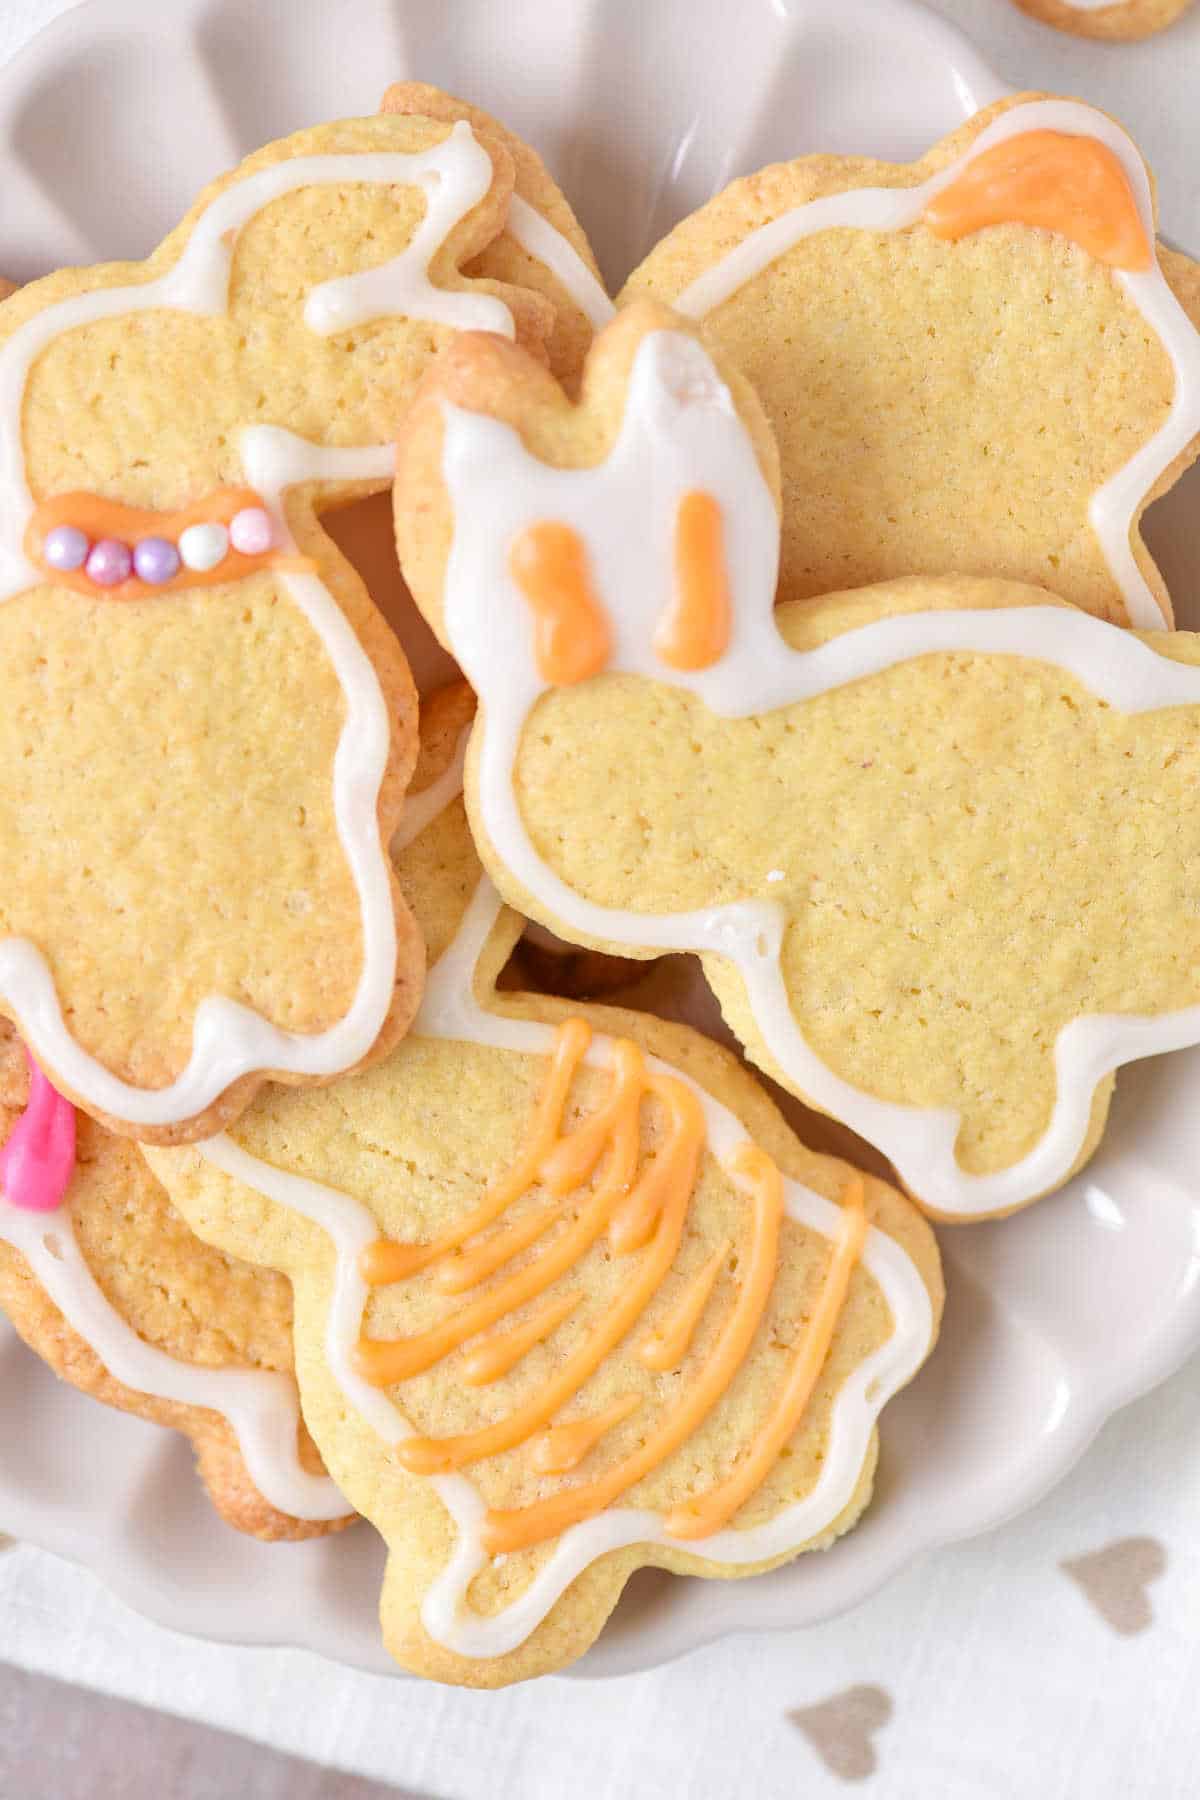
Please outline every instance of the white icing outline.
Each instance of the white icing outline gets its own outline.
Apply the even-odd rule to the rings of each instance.
[[[530,204],[514,193],[511,198],[506,230],[524,251],[551,272],[595,330],[600,331],[615,315],[615,305],[586,263],[566,238]]]
[[[549,516],[579,531],[614,633],[610,669],[688,690],[719,716],[766,714],[936,650],[1018,655],[1059,666],[1124,712],[1200,703],[1200,669],[1158,655],[1129,632],[1064,605],[936,612],[888,618],[846,633],[812,651],[794,651],[779,635],[774,610],[779,534],[774,502],[733,402],[703,347],[694,338],[663,330],[645,336],[635,357],[620,436],[605,462],[585,471],[550,468],[530,454],[515,431],[493,419],[445,405],[443,472],[456,521],[443,596],[447,644],[482,701],[476,780],[482,826],[500,861],[549,927],[570,938],[638,949],[716,954],[736,966],[769,1054],[799,1095],[849,1124],[889,1157],[907,1188],[942,1216],[976,1217],[1022,1204],[1066,1179],[1084,1146],[1096,1083],[1124,1061],[1200,1042],[1200,1005],[1153,1017],[1101,1015],[1069,1021],[1056,1042],[1057,1099],[1050,1124],[1035,1149],[1006,1169],[983,1175],[964,1172],[954,1156],[960,1117],[950,1109],[924,1109],[877,1099],[836,1076],[805,1042],[791,1011],[779,964],[785,914],[773,900],[744,901],[687,913],[644,915],[585,901],[544,862],[528,836],[512,782],[524,722],[548,686],[538,675],[532,649],[532,621],[507,569],[507,547],[517,532]],[[721,503],[732,592],[732,635],[721,662],[693,674],[668,669],[652,653],[652,627],[672,583],[672,523],[683,495],[695,487],[714,492]]]
[[[835,1396],[822,1471],[810,1493],[757,1528],[725,1528],[705,1539],[685,1542],[664,1532],[660,1512],[616,1506],[569,1528],[526,1590],[502,1612],[486,1617],[471,1613],[468,1588],[489,1560],[479,1541],[486,1505],[472,1481],[460,1474],[429,1477],[458,1530],[453,1554],[422,1600],[421,1619],[429,1637],[457,1654],[478,1659],[500,1656],[518,1647],[542,1621],[574,1578],[599,1556],[633,1545],[666,1547],[730,1567],[786,1555],[826,1530],[851,1500],[862,1470],[873,1429],[884,1404],[915,1374],[930,1346],[934,1321],[928,1292],[911,1259],[892,1238],[870,1225],[860,1260],[884,1295],[894,1326],[889,1338],[854,1370]],[[360,1253],[378,1238],[378,1226],[368,1208],[336,1189],[265,1164],[223,1134],[194,1147],[203,1158],[237,1182],[317,1223],[337,1246],[336,1274],[326,1329],[325,1356],[345,1399],[386,1442],[397,1443],[414,1434],[412,1424],[384,1392],[364,1381],[352,1364],[369,1292],[359,1269]],[[486,1012],[474,998],[473,973],[501,909],[500,897],[485,876],[477,887],[455,939],[432,969],[413,1034],[476,1044],[541,1058],[551,1053],[557,1035],[554,1025]],[[725,1166],[749,1136],[742,1122],[681,1070],[647,1054],[647,1067],[689,1085],[705,1111],[708,1150]],[[783,1178],[787,1216],[833,1241],[843,1218],[840,1207],[794,1180]],[[583,1061],[592,1068],[611,1068],[614,1039],[596,1032]]]
[[[753,231],[726,256],[693,281],[673,302],[677,312],[701,319],[804,238],[837,226],[882,232],[902,229],[917,223],[928,203],[982,152],[1015,135],[1040,128],[1097,138],[1116,154],[1128,177],[1150,245],[1156,241],[1150,185],[1143,159],[1130,138],[1115,122],[1091,107],[1071,101],[1046,100],[1010,108],[983,130],[959,159],[915,188],[852,190],[818,199],[793,209]],[[1200,430],[1200,335],[1175,297],[1155,258],[1148,272],[1111,271],[1162,344],[1175,369],[1175,391],[1163,426],[1090,498],[1089,517],[1112,576],[1121,591],[1131,626],[1158,629],[1168,622],[1134,557],[1131,540],[1136,511],[1160,476]]]
[[[74,1332],[90,1345],[111,1377],[127,1387],[155,1398],[222,1414],[233,1430],[250,1480],[269,1505],[296,1519],[317,1522],[346,1518],[353,1511],[330,1477],[311,1474],[302,1467],[298,1451],[299,1405],[295,1381],[287,1374],[241,1367],[209,1367],[187,1363],[142,1340],[112,1306],[97,1283],[80,1250],[66,1204],[49,1216],[22,1209],[3,1199],[0,1208],[0,1237],[20,1253],[37,1281]]]
[[[313,1076],[337,1074],[366,1056],[386,1020],[395,981],[396,942],[388,863],[378,832],[377,801],[389,754],[388,710],[373,667],[337,602],[316,574],[285,574],[281,582],[318,636],[343,690],[347,715],[333,764],[336,829],[358,890],[364,962],[352,1004],[342,1019],[322,1033],[282,1031],[248,1007],[221,995],[206,996],[195,1010],[190,1061],[171,1085],[149,1091],[122,1081],[75,1042],[65,1022],[48,962],[29,939],[0,941],[0,987],[37,1059],[90,1108],[143,1127],[162,1127],[198,1116],[243,1075],[267,1071]],[[333,183],[417,184],[427,196],[427,211],[407,250],[381,268],[312,289],[304,313],[313,330],[334,331],[400,303],[409,314],[457,327],[471,321],[496,330],[499,306],[512,336],[512,317],[495,297],[433,287],[428,278],[429,261],[446,235],[481,199],[491,178],[491,161],[463,121],[441,143],[421,153],[355,152],[285,159],[231,183],[200,215],[176,264],[154,280],[79,294],[54,304],[21,325],[0,349],[0,601],[46,580],[24,555],[23,538],[34,503],[26,481],[21,426],[25,386],[37,356],[60,334],[100,319],[157,306],[213,316],[226,310],[235,234],[265,206],[299,187]],[[390,481],[394,462],[391,446],[330,450],[271,427],[248,427],[241,438],[246,473],[254,475],[282,540],[291,543],[281,503],[285,486],[318,479]]]

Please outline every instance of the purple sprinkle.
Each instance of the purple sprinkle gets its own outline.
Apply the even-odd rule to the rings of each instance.
[[[106,538],[98,541],[91,549],[85,565],[87,577],[97,586],[107,588],[118,586],[128,578],[131,572],[133,559],[128,545],[116,539]]]
[[[42,547],[43,560],[53,569],[64,572],[75,571],[83,565],[89,551],[89,540],[83,531],[74,526],[62,525],[51,530],[44,539]]]
[[[162,537],[150,536],[141,540],[136,544],[133,555],[133,567],[139,579],[149,585],[160,585],[170,580],[178,573],[180,566],[180,555],[174,543]]]

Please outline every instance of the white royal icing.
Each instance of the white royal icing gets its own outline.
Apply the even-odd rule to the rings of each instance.
[[[716,714],[734,718],[769,713],[930,652],[952,650],[1031,657],[1066,669],[1099,696],[1126,713],[1200,702],[1200,670],[1158,655],[1129,633],[1074,609],[1058,606],[930,613],[883,619],[802,653],[780,638],[773,613],[780,531],[772,497],[731,397],[701,344],[683,333],[655,332],[643,339],[635,358],[620,436],[605,462],[586,470],[551,469],[528,452],[515,432],[496,420],[447,405],[442,467],[456,518],[445,588],[445,625],[450,649],[482,701],[477,791],[484,829],[501,862],[551,926],[570,937],[649,950],[711,952],[736,965],[768,1052],[800,1095],[853,1127],[889,1157],[909,1189],[940,1214],[970,1217],[1016,1206],[1065,1180],[1084,1148],[1095,1084],[1124,1061],[1200,1042],[1200,1006],[1156,1017],[1094,1016],[1069,1022],[1056,1044],[1057,1097],[1050,1125],[1033,1151],[1009,1168],[985,1175],[966,1173],[955,1159],[959,1115],[881,1101],[837,1077],[805,1042],[792,1013],[779,964],[785,914],[775,901],[757,900],[662,916],[606,907],[584,900],[543,861],[527,834],[514,789],[513,772],[525,721],[546,686],[534,662],[531,617],[507,569],[508,547],[516,534],[541,519],[562,520],[580,533],[613,633],[610,668],[688,689]],[[731,641],[720,662],[697,672],[679,672],[659,662],[652,649],[654,622],[673,585],[673,522],[683,495],[694,488],[713,492],[722,507],[732,605]]]
[[[978,135],[961,157],[919,186],[899,189],[858,189],[824,197],[793,209],[757,229],[685,289],[674,302],[677,311],[702,319],[800,241],[824,230],[847,227],[872,231],[900,230],[916,223],[933,197],[954,180],[977,155],[1016,134],[1043,129],[1097,138],[1116,154],[1130,183],[1148,240],[1153,245],[1155,232],[1150,184],[1142,157],[1128,135],[1104,113],[1071,100],[1030,102],[1005,111]],[[1091,497],[1090,519],[1133,626],[1151,630],[1165,624],[1162,610],[1136,562],[1130,541],[1135,512],[1159,477],[1200,430],[1200,338],[1155,261],[1147,272],[1112,271],[1174,364],[1175,386],[1169,414],[1160,429]]]
[[[599,330],[614,317],[615,306],[591,270],[565,237],[526,201],[514,193],[511,199],[506,228],[509,235],[532,257],[543,264],[556,278],[595,330]]]
[[[915,1374],[929,1346],[934,1324],[928,1292],[909,1256],[889,1236],[870,1226],[860,1260],[880,1289],[890,1311],[893,1329],[887,1340],[852,1372],[835,1396],[821,1474],[807,1496],[755,1528],[726,1528],[698,1542],[694,1554],[724,1565],[743,1565],[787,1554],[823,1532],[847,1505],[858,1481],[876,1420],[887,1400]],[[453,1553],[422,1601],[421,1620],[431,1639],[471,1659],[501,1656],[522,1644],[580,1572],[605,1553],[633,1544],[691,1550],[664,1530],[660,1512],[617,1505],[568,1529],[520,1598],[490,1617],[471,1611],[468,1588],[489,1560],[479,1541],[486,1505],[470,1478],[457,1474],[429,1477],[459,1533]],[[342,1192],[275,1168],[244,1151],[227,1133],[196,1147],[203,1157],[232,1178],[315,1222],[330,1235],[337,1249],[335,1285],[326,1328],[325,1352],[332,1374],[348,1401],[387,1442],[401,1442],[414,1428],[394,1402],[355,1372],[353,1357],[370,1291],[360,1274],[360,1254],[379,1234],[371,1211]],[[485,877],[477,888],[455,939],[432,970],[413,1032],[419,1036],[471,1043],[536,1057],[549,1056],[557,1037],[553,1025],[488,1013],[474,1000],[473,973],[500,910],[500,898]],[[648,1055],[647,1066],[688,1084],[703,1106],[710,1152],[726,1165],[748,1135],[740,1120],[680,1070]],[[784,1179],[787,1216],[833,1240],[843,1217],[838,1206],[795,1181]],[[593,1068],[611,1067],[614,1040],[595,1033],[584,1061]]]
[[[286,1374],[233,1367],[213,1368],[184,1362],[143,1341],[114,1309],[95,1280],[81,1252],[66,1207],[48,1215],[19,1208],[0,1198],[0,1236],[22,1255],[36,1279],[73,1331],[91,1346],[110,1375],[130,1389],[159,1399],[210,1410],[224,1416],[234,1431],[249,1478],[268,1504],[295,1518],[315,1522],[345,1518],[352,1510],[330,1477],[306,1472],[298,1456],[299,1409],[295,1381]]]
[[[389,749],[388,713],[374,670],[334,597],[315,573],[280,576],[319,638],[343,688],[347,716],[334,763],[335,815],[339,836],[358,889],[364,966],[347,1015],[324,1032],[305,1034],[281,1030],[241,1003],[211,995],[197,1006],[189,1064],[173,1083],[152,1091],[123,1082],[76,1043],[65,1022],[49,965],[32,941],[14,938],[0,941],[0,987],[36,1057],[89,1107],[139,1125],[159,1127],[197,1116],[244,1074],[266,1069],[312,1076],[335,1074],[360,1060],[376,1040],[391,1002],[397,948],[386,854],[379,840],[376,807]],[[422,153],[370,152],[291,158],[249,174],[225,189],[200,215],[175,266],[153,281],[81,293],[50,306],[21,325],[0,348],[0,600],[47,580],[24,553],[24,535],[34,504],[25,473],[21,426],[25,387],[37,357],[56,337],[97,320],[158,307],[214,316],[226,311],[235,235],[270,202],[301,187],[338,183],[418,184],[427,195],[426,215],[404,254],[375,271],[316,287],[307,301],[306,316],[315,331],[332,331],[395,307],[455,328],[469,323],[512,333],[511,317],[494,297],[434,287],[429,279],[429,261],[452,228],[478,203],[490,180],[491,161],[463,122],[442,143]],[[246,478],[260,489],[282,544],[293,546],[281,505],[284,490],[297,482],[322,479],[390,482],[392,448],[325,449],[270,426],[245,428],[240,444]]]

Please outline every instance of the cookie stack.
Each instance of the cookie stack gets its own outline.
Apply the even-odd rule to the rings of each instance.
[[[9,876],[0,899],[0,1299],[26,1341],[81,1390],[189,1434],[212,1502],[240,1530],[294,1540],[367,1518],[388,1543],[382,1635],[406,1669],[486,1687],[560,1668],[586,1650],[639,1565],[713,1577],[758,1573],[849,1531],[870,1501],[881,1411],[935,1344],[943,1284],[930,1222],[1010,1213],[1061,1186],[1097,1144],[1120,1063],[1200,1040],[1200,639],[1174,632],[1167,589],[1137,533],[1141,511],[1195,455],[1200,424],[1200,274],[1157,243],[1150,176],[1122,128],[1083,103],[1026,95],[992,106],[913,167],[813,156],[738,180],[659,244],[611,303],[580,225],[536,153],[495,120],[429,87],[401,85],[375,118],[321,126],[267,147],[210,188],[147,263],[60,271],[0,307],[1,846]],[[461,678],[418,695],[401,640],[325,527],[334,509],[389,489],[407,589]],[[664,986],[629,975],[672,951],[672,981],[707,980],[727,1044],[655,1014]]]

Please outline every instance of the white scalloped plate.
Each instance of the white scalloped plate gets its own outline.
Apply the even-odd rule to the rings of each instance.
[[[912,157],[1004,86],[944,21],[905,0],[662,0],[635,9],[618,0],[410,0],[353,0],[96,0],[52,25],[0,74],[0,143],[3,147],[3,271],[21,279],[70,261],[144,254],[205,180],[259,143],[322,117],[372,111],[387,80],[417,75],[477,99],[539,143],[582,214],[608,275],[616,282],[663,230],[736,172],[812,148]],[[1064,1475],[1114,1409],[1164,1379],[1200,1342],[1199,1050],[1124,1071],[1101,1154],[1062,1194],[1005,1223],[942,1231],[951,1293],[941,1345],[917,1383],[886,1410],[877,1497],[862,1527],[834,1549],[752,1582],[687,1582],[648,1572],[635,1579],[581,1673],[615,1674],[654,1664],[731,1631],[801,1626],[856,1604],[922,1550],[983,1531],[1031,1504]],[[0,1323],[0,1528],[90,1566],[136,1609],[181,1631],[231,1641],[305,1646],[354,1665],[385,1670],[374,1617],[383,1554],[370,1529],[303,1546],[264,1547],[224,1528],[203,1499],[183,1439],[97,1407],[55,1380]],[[1151,512],[1147,532],[1177,599],[1200,588],[1193,524],[1200,485],[1194,476]],[[381,599],[400,604],[379,511],[344,527],[363,544]],[[1181,122],[1188,91],[1168,46],[1157,96],[1174,92]],[[1013,17],[1011,38],[1032,83],[1035,28]],[[1183,197],[1187,172],[1174,165],[1163,191]],[[1167,218],[1168,230],[1197,242],[1195,221]],[[1067,69],[1101,69],[1089,45]]]

